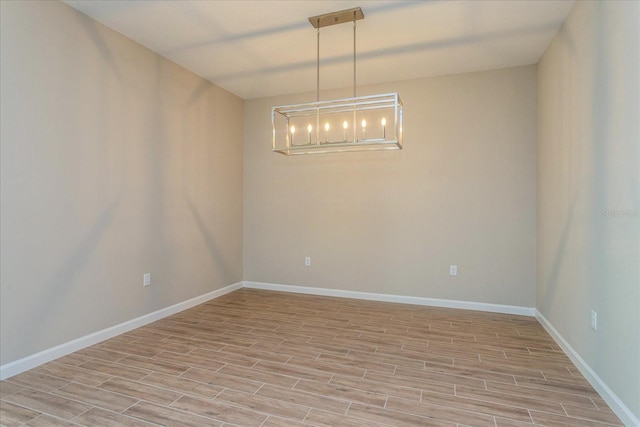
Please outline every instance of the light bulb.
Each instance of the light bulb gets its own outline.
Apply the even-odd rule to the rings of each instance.
[[[325,131],[327,131],[328,132],[330,128],[330,126],[328,122],[324,124]]]
[[[290,130],[291,134],[294,134],[295,132],[295,126],[291,126]]]
[[[386,118],[383,117],[381,121],[381,124],[383,127],[386,126]]]
[[[345,130],[348,129],[348,122],[345,120],[343,123],[343,127]]]
[[[309,134],[310,133],[311,133],[313,128],[311,124],[309,124],[307,128]]]
[[[363,119],[361,123],[363,129],[367,127],[366,126],[367,123],[365,119]]]

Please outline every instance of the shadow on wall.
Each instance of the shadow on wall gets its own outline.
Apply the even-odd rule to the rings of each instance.
[[[95,260],[105,238],[121,231],[114,230],[115,216],[129,217],[143,202],[146,219],[142,226],[148,228],[144,233],[151,241],[144,244],[154,248],[153,260],[168,260],[172,252],[171,243],[161,228],[171,226],[166,211],[170,192],[186,192],[186,188],[176,188],[169,175],[172,148],[180,148],[186,137],[186,124],[179,135],[171,124],[179,120],[175,117],[169,117],[171,107],[177,108],[166,87],[170,79],[168,61],[156,55],[155,75],[150,75],[151,82],[145,82],[145,88],[153,99],[145,100],[145,106],[152,106],[142,114],[134,114],[141,103],[133,98],[138,80],[127,75],[127,69],[122,67],[123,60],[105,35],[103,26],[77,12],[75,21],[85,30],[81,36],[90,41],[99,57],[97,71],[88,68],[93,64],[80,62],[75,65],[79,75],[89,75],[90,79],[81,79],[81,83],[100,81],[106,83],[90,92],[83,92],[86,86],[78,86],[77,91],[82,93],[73,109],[87,108],[81,103],[88,98],[99,97],[98,107],[86,115],[95,129],[90,139],[74,126],[67,127],[69,134],[62,136],[74,144],[83,144],[92,150],[98,170],[91,176],[100,178],[90,183],[94,188],[99,202],[86,222],[89,226],[73,225],[73,237],[67,257],[61,256],[54,267],[46,276],[49,280],[37,287],[37,297],[23,307],[21,318],[36,319],[43,324],[67,318],[66,311],[78,292],[87,285],[79,278]],[[212,236],[191,200],[187,200],[188,206],[209,248],[210,255],[227,277],[232,276],[222,254],[216,247]],[[36,343],[46,342],[51,331],[46,328],[34,328],[26,333],[17,325],[8,325],[9,329]],[[74,167],[83,160],[79,158],[67,158],[58,167],[78,179],[82,170]],[[195,103],[211,84],[203,79],[186,103]],[[134,178],[138,180],[133,187],[143,185],[148,198],[141,200],[134,198],[131,182]],[[94,203],[75,190],[69,197],[81,204]],[[143,173],[132,173],[132,168],[139,168]],[[142,155],[143,164],[135,162]]]
[[[576,218],[575,213],[576,206],[581,190],[579,186],[575,185],[570,190],[571,194],[571,198],[566,216],[563,223],[562,232],[557,247],[553,256],[553,264],[547,277],[543,279],[545,283],[544,289],[545,293],[541,301],[560,301],[552,296],[556,294],[560,274],[564,267],[564,263],[567,252],[567,246],[571,231],[572,226]],[[574,40],[566,26],[562,26],[556,37],[557,42],[561,42],[572,57],[576,55],[576,49]],[[580,174],[580,168],[574,169],[569,166],[567,174]],[[567,118],[560,122],[563,126],[571,126],[572,119]],[[570,134],[570,131],[566,129],[560,129],[560,139],[563,139],[565,134]],[[569,184],[575,183],[575,179],[570,179]],[[568,98],[573,98],[572,93]],[[577,150],[581,149],[578,146]],[[566,302],[562,301],[563,305]]]
[[[121,71],[118,67],[115,58],[104,39],[103,35],[97,28],[102,25],[77,12],[76,17],[76,22],[85,28],[85,33],[92,42],[96,48],[101,54],[105,61],[103,62],[110,68],[113,73],[121,83],[124,83],[123,75]],[[128,2],[132,4],[136,2]]]
[[[49,319],[60,318],[60,313],[56,309],[67,305],[60,303],[56,301],[68,301],[73,294],[74,286],[84,285],[76,280],[78,273],[82,271],[83,267],[89,264],[102,239],[111,225],[116,212],[120,203],[119,195],[97,218],[84,237],[54,275],[49,283],[40,288],[38,298],[31,301],[41,303],[29,305],[31,313],[25,314],[24,318],[31,319],[37,319],[45,325]],[[33,328],[27,333],[29,341],[42,342],[39,338],[51,332],[45,328]],[[12,330],[20,329],[11,327]]]
[[[217,245],[215,236],[212,231],[208,228],[206,223],[197,208],[188,195],[184,195],[193,219],[208,250],[208,255],[213,263],[221,273],[223,277],[228,278],[233,277],[233,272],[225,259],[226,252]]]
[[[46,324],[53,319],[61,318],[60,307],[68,307],[62,302],[73,300],[74,290],[85,285],[76,278],[86,266],[90,264],[104,237],[108,234],[117,211],[121,208],[122,193],[121,188],[117,195],[96,215],[92,225],[88,227],[71,252],[64,261],[58,264],[59,268],[48,276],[52,279],[42,286],[38,286],[38,298],[33,298],[30,304],[23,308],[31,313],[24,314],[23,318],[32,319],[38,319],[42,324]],[[115,77],[120,83],[124,83],[123,75],[112,53],[98,28],[98,24],[77,13],[76,18],[76,23],[83,27],[87,36],[104,59],[103,63],[109,67],[105,72]],[[113,157],[108,155],[108,132],[99,132],[94,142],[102,152],[101,156],[107,161]],[[47,328],[33,328],[27,333],[29,341],[40,342],[46,341],[45,336],[51,334]],[[108,107],[109,98],[105,97],[103,101],[103,109],[95,114],[103,113]],[[101,125],[106,128],[111,124],[102,122]],[[83,69],[82,64],[78,64],[78,71]],[[100,114],[102,119],[107,115]],[[20,329],[12,326],[12,330]],[[102,191],[107,189],[103,188],[96,191]],[[109,173],[106,169],[103,173]]]

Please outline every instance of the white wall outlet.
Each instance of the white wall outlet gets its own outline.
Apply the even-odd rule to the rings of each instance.
[[[597,312],[596,312],[593,310],[591,310],[591,327],[594,331],[597,330]]]
[[[311,257],[305,257],[305,266],[311,266]]]
[[[457,276],[458,270],[458,269],[457,265],[450,265],[450,275],[453,276]]]
[[[151,277],[150,273],[145,273],[143,276],[143,286],[149,286],[151,282]]]

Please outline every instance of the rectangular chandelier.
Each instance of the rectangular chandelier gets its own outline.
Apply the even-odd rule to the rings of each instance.
[[[273,144],[272,151],[286,155],[318,154],[341,152],[385,150],[395,150],[402,149],[402,103],[397,93],[383,94],[272,107],[272,116]]]
[[[317,75],[316,102],[272,107],[272,151],[280,154],[291,155],[317,154],[362,151],[387,150],[402,150],[402,103],[397,93],[391,93],[356,97],[356,21],[365,18],[362,10],[358,7],[352,9],[311,17],[309,21],[317,31]],[[353,98],[320,101],[320,28],[353,21]]]

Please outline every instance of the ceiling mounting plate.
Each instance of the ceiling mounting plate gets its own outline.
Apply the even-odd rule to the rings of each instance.
[[[355,8],[316,16],[308,18],[310,22],[314,28],[319,28],[343,23],[352,22],[355,20],[359,20],[364,19],[364,15],[360,7]]]

